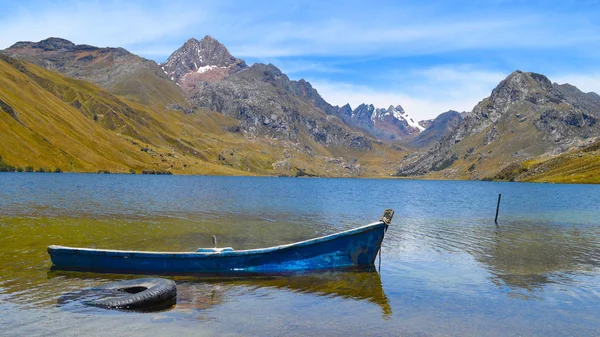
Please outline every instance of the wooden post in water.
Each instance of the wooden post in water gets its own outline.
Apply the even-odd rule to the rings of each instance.
[[[497,222],[499,210],[501,199],[501,194],[499,194],[498,199],[496,211],[495,219],[495,223],[497,226],[498,222]]]

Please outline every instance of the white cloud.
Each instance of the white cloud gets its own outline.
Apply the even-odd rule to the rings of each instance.
[[[161,40],[180,44],[191,37],[199,38],[209,33],[226,44],[234,55],[241,57],[261,58],[299,56],[396,56],[437,55],[454,51],[477,50],[498,50],[576,47],[589,50],[598,45],[597,26],[592,23],[596,12],[556,13],[548,8],[510,6],[490,4],[474,7],[468,4],[401,2],[375,6],[364,3],[348,3],[343,6],[325,1],[300,3],[278,2],[248,4],[223,0],[160,2],[106,0],[102,1],[71,1],[62,2],[15,2],[1,17],[3,33],[0,37],[0,48],[5,48],[19,40],[37,41],[50,36],[64,37],[75,42],[106,46],[134,47],[131,51],[141,53],[152,48],[143,45]]]
[[[414,118],[418,120],[431,119],[448,110],[469,111],[480,101],[489,95],[494,87],[509,74],[474,69],[469,66],[449,66],[411,70],[401,77],[401,81],[387,88],[377,88],[361,85],[340,82],[320,81],[311,81],[312,85],[316,88],[324,99],[334,105],[342,105],[348,103],[354,108],[362,103],[372,104],[378,107],[386,107],[399,104]]]
[[[176,7],[165,4],[161,6],[149,6],[143,3],[114,1],[100,2],[80,2],[64,3],[51,6],[43,4],[38,8],[26,7],[27,2],[2,19],[3,32],[0,36],[0,48],[5,48],[18,41],[37,41],[50,37],[60,37],[68,39],[76,43],[100,46],[123,47],[134,44],[152,42],[173,34],[184,32],[188,27],[194,23],[200,22],[205,18],[206,12],[198,11],[175,11]]]
[[[532,10],[516,13],[504,10],[462,15],[456,12],[443,14],[438,8],[425,12],[412,9],[395,8],[386,13],[384,9],[361,8],[352,12],[338,12],[330,18],[305,18],[287,21],[279,20],[254,21],[243,29],[236,32],[237,38],[232,40],[232,50],[241,57],[284,57],[314,55],[331,56],[357,56],[377,54],[381,56],[400,56],[431,55],[456,51],[475,50],[506,50],[517,49],[528,50],[586,46],[591,43],[597,45],[598,41],[594,31],[567,13],[561,16],[550,15]],[[371,13],[377,20],[365,19]],[[404,15],[397,17],[399,13]]]
[[[271,63],[278,67],[282,72],[288,75],[294,75],[300,73],[327,73],[331,74],[348,73],[351,71],[335,64],[328,64],[323,62],[301,59],[275,58],[262,58],[255,61],[262,63]]]

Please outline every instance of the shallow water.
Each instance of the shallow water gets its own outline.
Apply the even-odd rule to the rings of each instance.
[[[0,324],[3,336],[40,335],[226,335],[402,335],[413,336],[482,335],[491,336],[524,335],[600,335],[600,193],[599,186],[505,183],[393,180],[162,176],[0,173]],[[187,251],[212,245],[211,235],[216,234],[222,247],[231,246],[237,249],[257,248],[299,241],[363,225],[378,219],[385,208],[394,208],[397,213],[383,242],[381,270],[327,272],[304,275],[235,279],[173,277],[178,287],[178,303],[171,309],[155,313],[129,313],[87,307],[76,301],[60,304],[61,297],[88,287],[137,276],[52,271],[46,247],[51,244],[103,248],[168,251]],[[498,193],[503,193],[498,226],[493,221]]]

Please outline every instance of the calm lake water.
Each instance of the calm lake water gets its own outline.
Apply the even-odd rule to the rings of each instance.
[[[0,327],[2,336],[159,335],[196,336],[280,335],[359,336],[482,336],[600,336],[600,186],[591,185],[567,185],[446,181],[169,176],[0,173]],[[87,307],[75,302],[62,303],[61,296],[89,287],[137,276],[52,271],[46,247],[51,244],[116,249],[183,251],[212,246],[211,235],[216,234],[222,247],[257,248],[293,242],[360,226],[377,220],[385,208],[395,208],[396,214],[383,242],[381,270],[354,272],[329,272],[296,276],[231,279],[175,277],[179,294],[176,306],[166,311],[151,313],[120,312]],[[502,196],[498,228],[493,222],[498,193]]]

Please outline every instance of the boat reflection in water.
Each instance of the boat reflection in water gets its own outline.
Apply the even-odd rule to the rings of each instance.
[[[383,318],[391,318],[392,310],[388,298],[383,289],[380,276],[374,267],[362,268],[340,269],[325,271],[293,274],[245,277],[246,278],[228,278],[216,277],[200,278],[184,276],[169,277],[176,281],[178,294],[176,306],[171,311],[174,315],[178,312],[201,314],[203,310],[213,308],[227,302],[234,301],[245,296],[255,294],[263,290],[272,289],[322,297],[341,298],[373,303],[381,308]],[[50,271],[47,275],[51,278],[66,278],[69,283],[76,279],[89,279],[95,282],[100,281],[98,274],[81,272]],[[107,283],[119,279],[136,277],[121,275],[103,274]],[[76,311],[82,306],[72,305],[64,308]],[[85,309],[87,313],[91,309]]]

